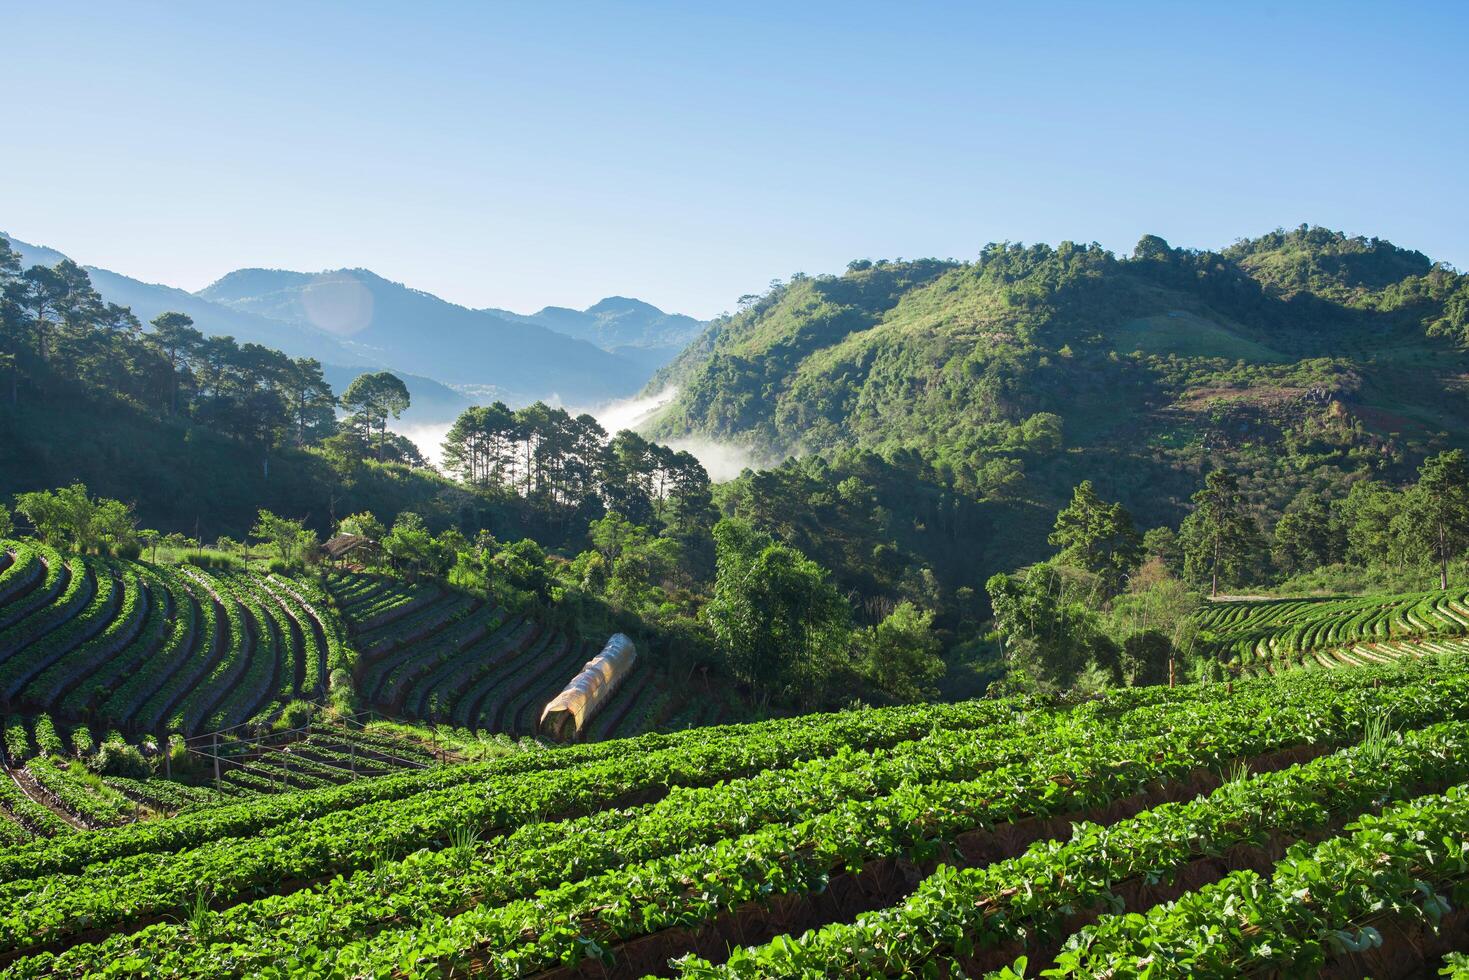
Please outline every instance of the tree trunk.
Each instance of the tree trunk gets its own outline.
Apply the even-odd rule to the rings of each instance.
[[[1445,528],[1440,523],[1439,532],[1440,585],[1440,590],[1447,590],[1448,586],[1447,572],[1448,558]]]
[[[1219,541],[1216,536],[1214,551],[1214,558],[1211,570],[1211,597],[1217,598],[1218,594],[1218,590],[1220,550]]]

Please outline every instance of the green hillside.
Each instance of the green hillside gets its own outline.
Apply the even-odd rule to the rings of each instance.
[[[535,734],[540,710],[601,649],[605,635],[577,636],[531,611],[513,612],[491,597],[430,582],[411,583],[393,576],[338,572],[322,576],[264,574],[239,567],[224,570],[68,554],[40,543],[0,541],[0,708],[23,714],[50,713],[60,720],[157,740],[274,722],[297,701],[356,700],[396,718],[445,724],[467,733]],[[584,738],[633,733],[674,717],[664,667],[646,650],[640,664]],[[676,705],[706,722],[717,713],[716,703]]]
[[[486,594],[381,574],[268,574],[211,553],[198,563],[170,564],[64,552],[36,541],[0,542],[0,845],[143,820],[259,794],[328,787],[367,778],[535,749],[541,709],[599,652],[606,635],[580,636],[533,610],[515,612]],[[659,653],[645,647],[633,669],[576,736],[580,742],[718,722],[730,706],[730,697],[699,696]]]
[[[1469,278],[1386,242],[1304,227],[1235,244],[1220,252],[1180,251],[1150,236],[1127,258],[1090,245],[991,245],[973,262],[853,262],[842,276],[797,276],[720,321],[653,381],[650,390],[676,384],[679,396],[649,426],[659,438],[700,437],[732,441],[772,457],[853,448],[917,451],[951,485],[988,498],[1056,504],[1081,477],[1091,477],[1149,524],[1175,520],[1201,466],[1226,464],[1245,474],[1248,494],[1276,512],[1302,487],[1331,485],[1370,475],[1403,476],[1427,451],[1469,443],[1469,402],[1462,391],[1469,360],[1461,345],[1469,328]]]

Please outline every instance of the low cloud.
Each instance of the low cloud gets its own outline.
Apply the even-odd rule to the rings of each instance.
[[[760,468],[764,462],[748,449],[734,444],[701,438],[687,437],[660,441],[676,450],[686,451],[697,457],[715,482],[722,482],[736,478],[745,468]],[[637,430],[673,401],[678,393],[677,387],[668,387],[652,395],[620,399],[592,408],[577,410],[567,409],[575,415],[583,411],[594,416],[610,435],[625,429]],[[427,459],[436,466],[442,466],[442,444],[452,421],[393,425],[392,430],[412,440]]]
[[[658,412],[671,403],[678,393],[678,387],[667,387],[650,396],[639,396],[613,401],[588,410],[610,434],[627,429],[636,429],[652,419]]]
[[[764,468],[753,452],[743,447],[711,440],[687,438],[666,440],[667,445],[676,450],[689,452],[698,459],[714,482],[724,482],[737,478],[745,468],[757,469]]]
[[[736,445],[703,438],[686,437],[658,440],[676,450],[689,452],[698,459],[715,482],[722,482],[736,478],[745,468],[758,468],[756,457],[748,449]],[[618,400],[589,411],[610,434],[625,429],[639,429],[676,398],[679,389],[671,385],[651,395]]]
[[[396,424],[391,427],[392,431],[413,441],[427,460],[437,467],[442,467],[442,443],[453,423],[447,422],[422,423],[410,425]]]

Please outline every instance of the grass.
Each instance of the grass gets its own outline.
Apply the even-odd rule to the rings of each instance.
[[[1161,355],[1174,354],[1185,357],[1217,357],[1260,363],[1285,363],[1293,358],[1239,335],[1219,323],[1184,311],[1175,310],[1133,320],[1116,329],[1112,339],[1118,351]]]

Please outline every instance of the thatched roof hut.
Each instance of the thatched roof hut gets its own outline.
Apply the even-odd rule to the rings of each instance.
[[[325,542],[322,547],[325,554],[333,561],[341,561],[354,552],[369,551],[377,547],[376,543],[366,536],[353,534],[339,534]]]

